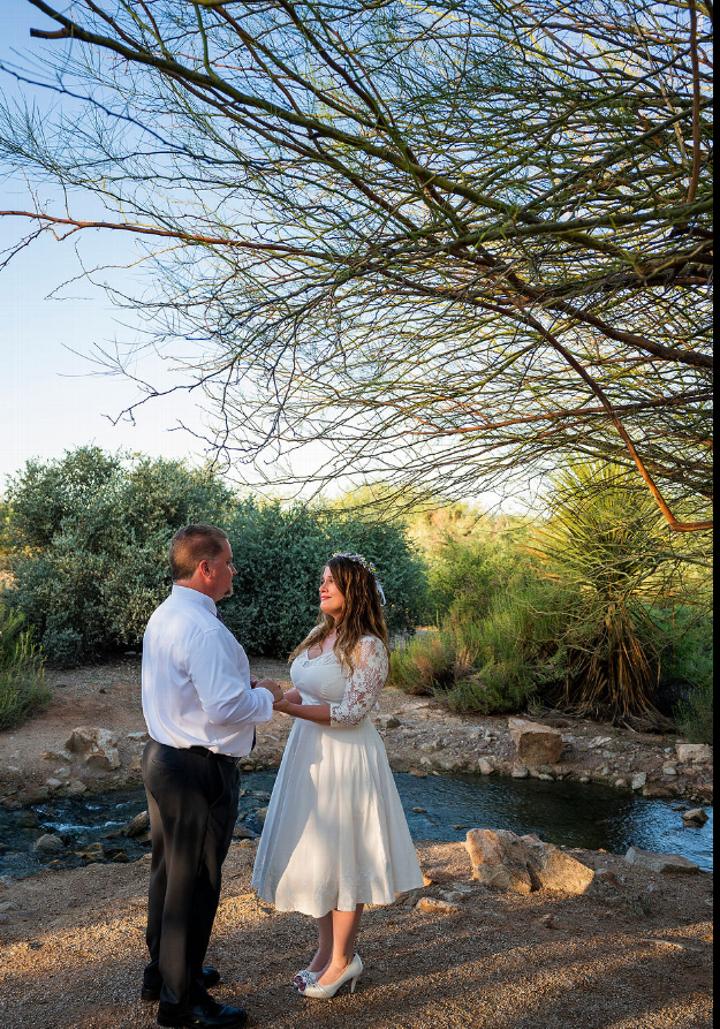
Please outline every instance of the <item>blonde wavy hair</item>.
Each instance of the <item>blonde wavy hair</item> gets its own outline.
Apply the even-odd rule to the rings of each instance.
[[[369,635],[377,637],[389,651],[389,637],[383,609],[384,595],[374,570],[361,555],[335,554],[326,563],[332,574],[335,584],[344,597],[345,604],[341,618],[337,623],[334,617],[320,611],[318,621],[308,635],[290,654],[289,661],[313,646],[320,645],[336,627],[337,636],[333,649],[344,668],[352,672],[361,637]]]

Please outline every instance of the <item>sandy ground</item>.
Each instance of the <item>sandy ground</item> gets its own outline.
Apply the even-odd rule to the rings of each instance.
[[[453,1029],[487,1026],[496,1029],[695,1029],[711,1025],[711,875],[701,873],[688,877],[647,875],[611,855],[575,852],[586,863],[607,869],[582,897],[566,897],[544,893],[521,897],[495,894],[469,880],[470,864],[463,844],[420,844],[422,867],[435,883],[422,892],[436,896],[465,889],[458,914],[425,914],[413,907],[418,896],[408,895],[393,906],[366,911],[359,947],[367,968],[354,996],[344,993],[327,1003],[302,998],[288,984],[294,972],[305,964],[312,950],[312,924],[303,916],[277,913],[257,902],[248,885],[256,844],[245,841],[234,844],[226,865],[223,895],[208,958],[222,970],[225,983],[215,991],[219,999],[245,1005],[256,1025],[285,1029],[313,1029],[334,1026]],[[13,921],[0,927],[0,1025],[5,1029],[139,1029],[154,1025],[154,1006],[139,1002],[138,991],[145,954],[143,936],[148,862],[144,859],[130,866],[96,865],[15,882],[0,892],[0,902],[13,908]]]

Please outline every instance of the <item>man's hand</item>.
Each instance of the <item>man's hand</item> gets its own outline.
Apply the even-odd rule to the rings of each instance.
[[[271,679],[261,679],[255,683],[255,688],[260,687],[264,688],[271,692],[273,696],[274,703],[282,699],[283,695],[283,690],[277,682]]]

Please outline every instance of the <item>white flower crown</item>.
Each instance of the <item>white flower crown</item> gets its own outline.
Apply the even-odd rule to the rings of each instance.
[[[354,563],[359,564],[372,575],[380,600],[381,606],[386,606],[386,599],[383,587],[376,570],[373,564],[367,560],[364,556],[357,553],[345,552],[337,552],[332,555],[331,560],[337,558],[344,559]]]

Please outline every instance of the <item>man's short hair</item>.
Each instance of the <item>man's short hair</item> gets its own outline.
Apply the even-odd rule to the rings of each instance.
[[[215,526],[199,523],[189,525],[176,532],[170,544],[169,556],[173,582],[191,578],[201,561],[215,559],[223,552],[224,546],[228,541],[227,533]]]

